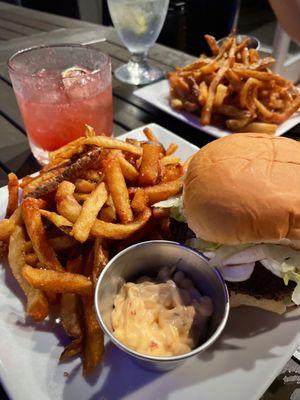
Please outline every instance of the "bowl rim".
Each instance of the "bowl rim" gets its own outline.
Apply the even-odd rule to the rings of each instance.
[[[251,40],[252,40],[257,43],[256,47],[255,48],[256,50],[260,50],[261,46],[261,42],[255,35],[243,33],[237,33],[236,36],[243,40],[244,39],[247,37]],[[227,36],[223,36],[225,37],[222,37],[217,40],[217,44],[220,45],[229,37]]]
[[[19,70],[15,68],[13,64],[14,60],[18,58],[21,55],[41,50],[48,49],[55,49],[59,48],[68,49],[74,49],[78,48],[84,51],[92,51],[97,54],[102,54],[100,55],[105,57],[100,67],[95,69],[91,71],[86,74],[88,76],[92,76],[96,75],[101,72],[106,68],[111,66],[111,57],[107,54],[95,48],[90,45],[85,45],[78,43],[55,43],[53,44],[44,44],[27,47],[22,49],[18,50],[8,58],[6,64],[9,72],[17,76],[30,78],[36,80],[42,80],[53,81],[57,80],[57,77],[47,77],[39,76],[35,73],[27,73]],[[68,79],[68,81],[78,79],[78,75],[73,77],[61,77],[62,80]]]
[[[223,287],[223,294],[225,298],[225,306],[221,322],[216,330],[211,337],[199,346],[187,353],[174,356],[152,356],[140,353],[128,347],[118,340],[109,330],[102,318],[99,308],[98,301],[101,281],[102,281],[106,273],[115,261],[124,254],[133,250],[138,247],[146,246],[153,243],[169,244],[182,247],[192,252],[206,262],[207,262],[207,258],[199,251],[188,246],[174,241],[160,240],[151,240],[148,241],[137,243],[123,250],[114,256],[107,264],[101,273],[98,279],[95,290],[94,303],[97,319],[104,332],[116,346],[128,354],[140,360],[158,362],[167,362],[185,360],[203,351],[212,345],[217,339],[225,328],[228,319],[230,307],[228,290],[225,282],[219,270],[215,267],[213,270]]]

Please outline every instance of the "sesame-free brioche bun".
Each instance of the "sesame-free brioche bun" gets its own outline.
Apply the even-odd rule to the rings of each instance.
[[[184,213],[189,226],[197,236],[204,240],[229,245],[233,245],[257,242],[276,242],[281,241],[290,242],[299,248],[300,234],[300,142],[287,138],[270,136],[264,134],[246,133],[241,134],[232,134],[212,142],[200,149],[193,157],[188,167],[184,182],[183,202]]]

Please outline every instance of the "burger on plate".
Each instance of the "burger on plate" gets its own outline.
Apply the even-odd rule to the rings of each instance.
[[[188,225],[196,237],[187,243],[197,248],[209,258],[211,266],[219,268],[228,285],[231,298],[231,306],[251,305],[282,314],[289,305],[300,305],[300,143],[291,139],[253,133],[243,134],[230,135],[212,142],[205,146],[194,155],[188,167],[184,181],[182,211]]]

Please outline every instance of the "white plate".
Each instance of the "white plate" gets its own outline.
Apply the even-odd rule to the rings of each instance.
[[[81,361],[77,359],[66,364],[58,365],[58,359],[66,340],[63,330],[53,320],[37,325],[24,318],[23,297],[11,275],[8,265],[1,265],[0,270],[0,370],[1,380],[12,400],[72,400],[77,399],[88,400],[151,400],[155,399],[162,400],[217,400],[257,400],[277,375],[293,353],[299,342],[300,322],[300,308],[295,310],[284,316],[278,316],[257,309],[243,308],[232,310],[224,333],[214,346],[199,357],[189,361],[177,369],[167,373],[156,373],[144,370],[118,349],[110,342],[106,342],[106,354],[103,364],[93,376],[86,380],[81,375]],[[165,145],[175,141],[180,145],[178,155],[185,158],[192,154],[197,148],[158,125],[152,124],[152,128],[160,141]],[[7,188],[0,188],[1,217],[5,214]],[[142,127],[121,137],[143,138]]]
[[[168,80],[163,80],[134,91],[134,95],[146,101],[154,106],[188,124],[217,138],[226,136],[232,132],[228,130],[209,125],[204,126],[200,124],[199,117],[190,113],[177,111],[172,108],[169,103],[169,85]],[[277,127],[276,136],[280,136],[295,126],[300,122],[300,114],[299,112]]]

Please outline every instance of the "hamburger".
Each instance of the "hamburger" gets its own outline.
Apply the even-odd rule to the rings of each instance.
[[[231,306],[247,305],[254,306],[281,314],[286,311],[288,305],[300,305],[300,143],[291,139],[254,133],[230,135],[212,142],[200,149],[191,159],[185,176],[181,210],[189,227],[197,237],[187,242],[201,251],[209,258],[210,266],[218,268],[227,282],[231,300]],[[179,216],[178,202],[176,210]]]

